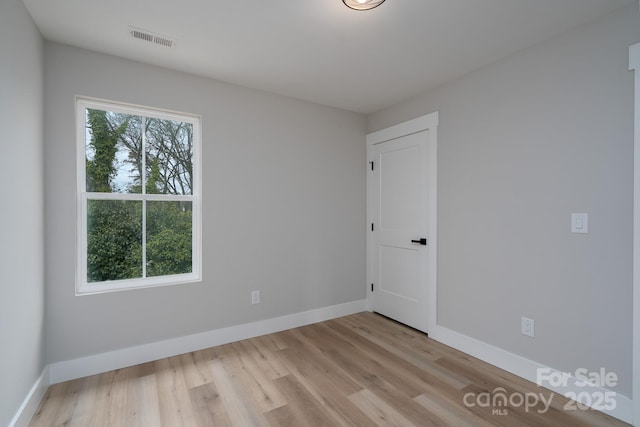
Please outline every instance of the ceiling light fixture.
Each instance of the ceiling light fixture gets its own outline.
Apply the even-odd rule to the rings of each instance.
[[[373,9],[383,3],[386,0],[343,0],[343,3],[348,7],[352,9],[361,11]]]

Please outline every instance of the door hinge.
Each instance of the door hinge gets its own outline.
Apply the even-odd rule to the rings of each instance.
[[[371,161],[369,162],[371,167],[371,171],[374,171],[374,163],[375,162]]]
[[[374,231],[374,223],[371,223],[371,231]]]
[[[374,290],[374,285],[375,284],[371,283],[371,292],[375,291]]]

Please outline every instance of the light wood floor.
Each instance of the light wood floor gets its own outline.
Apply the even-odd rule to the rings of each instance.
[[[509,396],[544,393],[546,401],[552,396],[551,392],[429,339],[423,334],[375,314],[367,312],[161,360],[55,385],[49,389],[29,426],[168,426],[429,426],[620,426],[627,425],[595,411],[563,410],[567,401],[559,395],[553,395],[551,408],[543,414],[543,403],[528,410],[515,399],[516,407],[481,407],[482,398],[502,392]]]

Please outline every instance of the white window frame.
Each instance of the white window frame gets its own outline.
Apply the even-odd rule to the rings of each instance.
[[[187,283],[201,281],[201,196],[202,192],[201,167],[201,117],[197,115],[117,102],[84,97],[76,97],[76,133],[77,189],[76,209],[77,215],[77,236],[76,295],[84,295],[134,289]],[[193,124],[193,186],[191,195],[143,194],[113,193],[86,192],[86,109],[95,109]],[[95,200],[173,201],[188,201],[192,203],[192,272],[188,273],[98,282],[87,282],[87,203],[88,199]]]

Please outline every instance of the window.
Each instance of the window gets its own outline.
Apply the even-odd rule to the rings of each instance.
[[[200,161],[200,119],[196,116],[83,98],[77,98],[77,156],[78,261],[76,291],[81,294],[190,282],[200,280]]]

